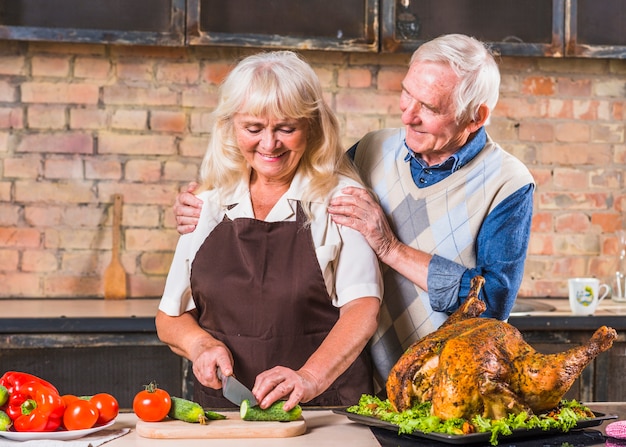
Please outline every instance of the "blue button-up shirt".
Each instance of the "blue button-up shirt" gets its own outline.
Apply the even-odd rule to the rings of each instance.
[[[501,202],[485,219],[477,236],[476,247],[476,267],[468,268],[435,254],[430,262],[427,281],[429,297],[433,310],[450,313],[456,310],[469,294],[471,279],[478,274],[485,278],[485,283],[481,292],[481,298],[487,303],[487,309],[482,316],[505,320],[511,311],[523,278],[524,266],[530,233],[532,215],[534,184],[527,184]],[[471,161],[485,146],[487,138],[485,129],[481,128],[472,139],[441,164],[428,166],[421,157],[406,146],[407,154],[404,160],[409,163],[413,180],[417,188],[426,188],[444,179]],[[347,153],[353,158],[358,145],[354,145]]]

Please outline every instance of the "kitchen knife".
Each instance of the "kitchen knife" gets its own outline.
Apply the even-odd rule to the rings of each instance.
[[[217,373],[219,378],[222,382],[222,390],[223,396],[231,402],[238,406],[240,406],[243,400],[249,400],[251,406],[257,406],[257,401],[256,399],[250,390],[233,376],[223,376],[221,371],[218,367]]]

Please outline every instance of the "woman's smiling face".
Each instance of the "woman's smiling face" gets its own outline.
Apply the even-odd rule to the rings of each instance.
[[[301,159],[307,147],[307,125],[305,120],[263,118],[251,115],[238,113],[234,116],[233,121],[237,144],[242,154],[256,175],[268,181],[291,182],[295,174]]]

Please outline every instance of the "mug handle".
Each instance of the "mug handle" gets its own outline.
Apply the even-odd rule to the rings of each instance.
[[[610,286],[607,284],[603,284],[600,284],[599,289],[598,288],[600,294],[602,290],[602,288],[605,288],[606,289],[599,299],[598,300],[598,304],[607,296],[608,296],[611,290]]]

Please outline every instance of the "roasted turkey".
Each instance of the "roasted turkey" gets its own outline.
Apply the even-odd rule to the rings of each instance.
[[[476,415],[492,418],[501,418],[510,413],[525,411],[531,414],[538,414],[555,408],[583,370],[596,356],[610,348],[617,337],[616,330],[604,326],[599,328],[586,344],[557,354],[540,354],[525,342],[520,332],[510,324],[499,320],[479,317],[486,307],[484,302],[477,297],[485,279],[478,276],[473,279],[470,295],[463,304],[439,329],[411,345],[392,368],[386,383],[387,396],[396,410],[401,411],[412,407],[415,403],[431,401],[432,414],[444,419],[457,418],[470,419]]]

